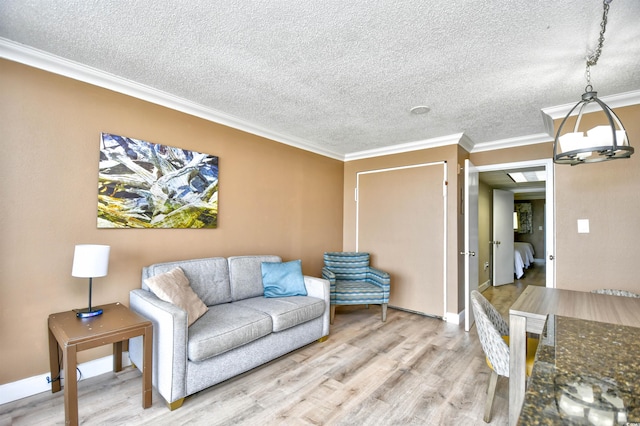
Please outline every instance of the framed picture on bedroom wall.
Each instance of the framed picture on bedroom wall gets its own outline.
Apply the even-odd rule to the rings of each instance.
[[[532,208],[532,204],[528,202],[521,202],[515,204],[515,209],[517,213],[518,222],[518,226],[516,230],[517,233],[533,233],[533,223]]]
[[[98,205],[97,228],[216,228],[218,215],[218,157],[216,156],[102,132],[100,140],[100,154],[98,184]]]

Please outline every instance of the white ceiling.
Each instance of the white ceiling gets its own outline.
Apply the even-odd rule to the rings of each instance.
[[[541,109],[577,102],[585,87],[585,55],[597,45],[603,6],[600,0],[427,1],[421,0],[302,1],[180,0],[0,0],[0,55],[39,66],[33,55],[67,60],[87,73],[144,89],[200,112],[201,116],[336,158],[347,158],[352,154],[440,139],[463,133],[472,146],[521,138],[538,141],[549,134],[541,115]],[[614,0],[611,4],[603,53],[597,66],[592,69],[592,84],[601,97],[640,91],[640,0]],[[416,105],[428,105],[430,113],[416,116],[408,111]]]

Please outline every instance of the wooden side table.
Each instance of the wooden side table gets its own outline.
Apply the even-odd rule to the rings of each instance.
[[[67,425],[78,425],[78,420],[77,382],[76,378],[77,360],[77,352],[88,349],[112,343],[113,347],[113,368],[115,372],[122,370],[122,341],[138,336],[143,336],[143,356],[142,405],[144,409],[152,406],[152,322],[131,311],[119,302],[98,307],[103,309],[103,315],[87,318],[77,318],[75,311],[70,311],[53,314],[48,317],[50,366],[52,377],[59,377],[60,369],[58,354],[58,346],[63,350],[63,367],[66,377],[64,392],[65,420]],[[52,384],[52,393],[62,390],[60,380],[54,380]]]

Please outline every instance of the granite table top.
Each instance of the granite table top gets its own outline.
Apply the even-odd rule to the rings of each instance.
[[[640,328],[584,320],[553,315],[549,315],[538,346],[533,372],[529,380],[518,425],[640,425]]]

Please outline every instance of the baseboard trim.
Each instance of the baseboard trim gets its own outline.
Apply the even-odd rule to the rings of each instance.
[[[464,323],[465,314],[464,310],[459,313],[452,313],[450,312],[446,313],[444,319],[446,322],[458,325]]]
[[[51,372],[23,379],[10,383],[0,385],[0,405],[18,400],[27,397],[51,390],[51,385],[48,381],[51,375]],[[103,374],[113,370],[113,354],[105,357],[83,363],[77,366],[81,373],[80,380],[82,380]],[[123,358],[122,363],[123,367],[132,365],[127,352],[123,352]],[[61,373],[61,380],[65,379],[64,369]]]
[[[487,290],[490,286],[490,280],[488,280],[486,281],[478,287],[478,291],[482,293],[483,291]]]

